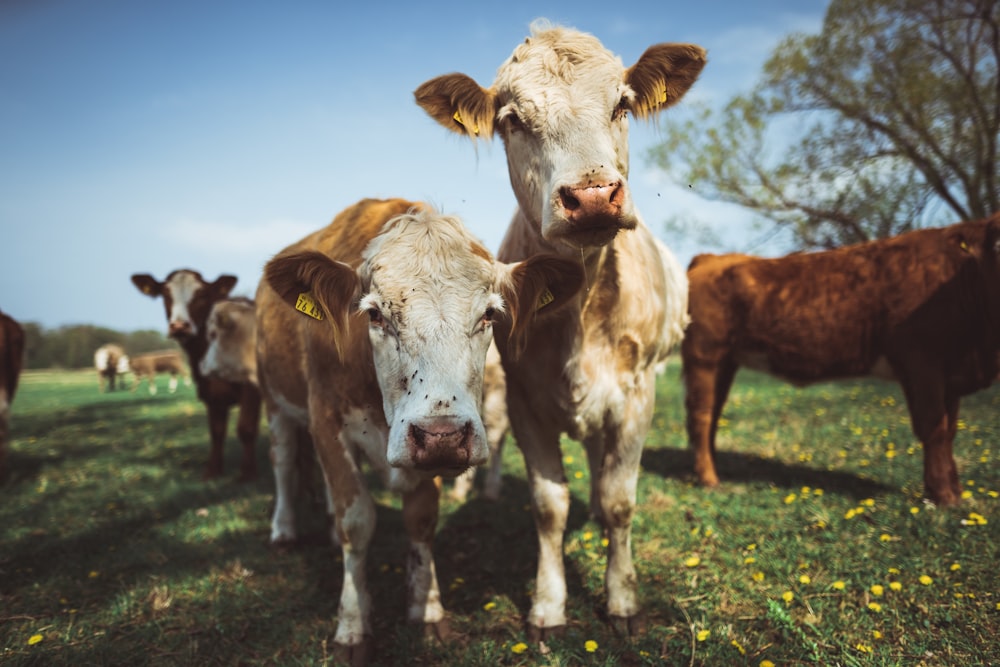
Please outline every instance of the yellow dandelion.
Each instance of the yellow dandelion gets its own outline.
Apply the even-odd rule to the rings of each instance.
[[[91,579],[95,579],[99,577],[99,572],[95,570],[93,570],[89,572],[88,577]]]
[[[737,640],[733,639],[730,643],[741,655],[746,655],[746,650]]]
[[[573,463],[575,458],[571,455],[566,455],[564,458],[564,463],[568,465]]]
[[[794,599],[794,593],[791,591],[785,591],[781,597],[787,603],[791,603]]]
[[[881,534],[879,538],[881,542],[888,542],[892,540],[892,536],[890,534],[884,533],[882,534]]]
[[[484,604],[483,609],[486,611],[490,611],[496,608],[497,606],[496,602],[492,601],[491,601]]]
[[[523,642],[518,642],[511,647],[511,651],[516,654],[522,654],[527,650],[528,646]]]
[[[870,592],[875,596],[882,596],[884,593],[884,589],[882,585],[876,584],[870,587]]]
[[[700,563],[700,558],[697,556],[691,556],[684,561],[684,565],[689,568],[697,567]]]
[[[857,514],[857,510],[853,508],[848,510],[847,511],[844,516],[844,520],[849,520],[853,518]]]
[[[707,629],[701,629],[697,634],[696,638],[700,642],[707,640],[711,634],[711,631]]]
[[[873,639],[878,640],[883,638],[883,634],[881,631],[877,630],[873,630],[872,635],[873,635]]]
[[[766,660],[762,660],[759,664],[759,667],[775,667],[775,663],[769,660],[765,659]]]
[[[882,611],[882,606],[877,602],[872,601],[867,605],[869,610],[873,612],[878,613]]]
[[[933,584],[933,579],[927,575],[921,575],[919,578],[919,583],[926,586]]]
[[[835,590],[840,591],[844,590],[846,585],[844,581],[840,580],[832,582],[831,587]]]
[[[855,647],[859,652],[872,654],[873,650],[871,647],[861,643],[858,643]]]
[[[961,565],[958,563],[953,563],[950,567],[951,572],[952,571],[957,571],[961,569]]]
[[[867,498],[863,500],[859,503],[863,506],[868,507],[874,507],[876,501],[872,498]]]
[[[966,499],[967,500],[973,497],[974,493],[970,490],[963,490],[963,491],[961,495],[962,499]]]
[[[912,506],[909,511],[912,515],[916,515],[920,512],[920,508],[916,506]]]
[[[583,534],[582,538],[584,541],[588,541],[592,539],[593,538],[593,534],[591,531],[587,531]]]
[[[43,635],[36,633],[29,637],[27,641],[27,645],[34,645],[40,643],[43,639]]]
[[[764,580],[765,576],[763,572],[759,571],[752,574],[752,579],[756,582],[760,582]]]
[[[593,640],[587,640],[584,645],[585,650],[590,653],[596,652],[598,648],[598,643]]]
[[[824,494],[824,490],[820,488],[817,488],[813,490],[813,495],[816,496],[823,496]]]
[[[799,578],[799,582],[802,584],[807,585],[811,583],[811,578],[810,576],[806,574],[802,574]]]
[[[609,539],[605,537],[601,539],[600,544],[601,542],[602,547],[607,547],[609,544]]]
[[[793,493],[791,493],[786,496],[783,500],[784,504],[789,504],[793,503],[796,499],[797,495]]]
[[[898,581],[891,581],[889,584],[889,588],[893,591],[900,591],[902,588],[902,584]]]
[[[747,545],[746,550],[751,551],[757,550],[756,549],[758,544],[754,543],[750,543],[752,544]]]

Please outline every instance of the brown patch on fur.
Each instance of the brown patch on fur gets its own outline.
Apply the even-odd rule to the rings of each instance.
[[[707,56],[706,52],[702,47],[691,44],[678,44],[669,43],[650,46],[635,64],[626,71],[625,80],[632,87],[637,96],[630,109],[637,118],[645,119],[679,101],[693,84],[706,64]]]
[[[483,89],[469,76],[457,73],[437,77],[420,85],[414,92],[415,100],[430,116],[447,129],[474,138],[491,138],[494,131],[494,120],[497,112],[495,93],[491,90]]]

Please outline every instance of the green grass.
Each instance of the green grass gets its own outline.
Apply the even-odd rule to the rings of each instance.
[[[1000,389],[965,399],[956,453],[967,498],[959,509],[941,510],[921,503],[922,453],[910,430],[900,391],[889,383],[851,382],[797,389],[747,371],[738,377],[719,436],[720,489],[706,490],[694,485],[683,429],[682,391],[675,363],[661,379],[657,413],[644,455],[633,544],[647,622],[646,633],[631,642],[616,637],[603,620],[605,551],[599,529],[587,516],[588,473],[581,447],[566,442],[566,467],[573,495],[566,545],[569,626],[545,656],[527,644],[523,621],[530,603],[536,544],[522,462],[515,446],[505,448],[505,485],[500,503],[444,501],[435,548],[437,569],[455,638],[446,645],[429,643],[404,621],[406,547],[398,498],[378,490],[378,527],[369,562],[379,665],[762,665],[983,665],[1000,662],[1000,498]],[[27,372],[14,405],[9,472],[0,487],[0,663],[7,665],[329,665],[341,575],[340,557],[329,545],[321,503],[302,500],[303,545],[280,553],[267,547],[272,487],[263,432],[259,450],[262,479],[249,485],[235,482],[239,453],[233,434],[227,448],[227,478],[206,483],[200,479],[207,452],[207,419],[190,386],[174,394],[99,394],[93,373]]]

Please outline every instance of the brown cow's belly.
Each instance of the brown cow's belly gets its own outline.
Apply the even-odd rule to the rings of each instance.
[[[787,355],[780,355],[773,352],[749,352],[736,356],[740,366],[769,374],[796,385],[803,385],[830,380],[866,377],[874,377],[891,380],[896,378],[884,356],[871,360],[861,358],[849,359],[833,359],[825,360],[815,357]]]

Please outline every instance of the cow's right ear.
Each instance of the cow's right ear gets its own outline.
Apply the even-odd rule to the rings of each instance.
[[[467,75],[458,73],[453,73],[437,77],[422,84],[414,91],[415,101],[435,120],[447,129],[474,139],[481,138],[491,138],[494,131],[494,121],[497,112],[495,92],[483,88]]]
[[[360,280],[356,272],[350,266],[333,260],[321,253],[314,251],[305,251],[278,255],[265,266],[264,277],[272,289],[289,305],[309,317],[319,320],[327,319],[334,330],[338,348],[346,331],[351,309],[360,294]]]
[[[136,287],[144,294],[153,298],[161,296],[163,289],[163,283],[159,282],[152,276],[148,274],[133,274],[130,279]]]
[[[511,266],[507,284],[501,286],[501,292],[507,304],[511,323],[508,345],[513,356],[518,357],[526,345],[528,331],[536,318],[556,311],[576,296],[586,279],[581,262],[555,255],[539,254]]]

